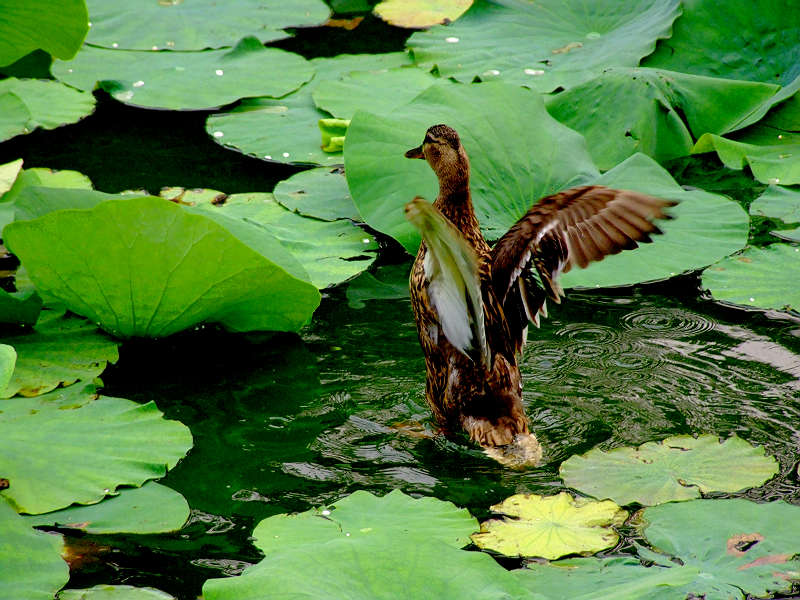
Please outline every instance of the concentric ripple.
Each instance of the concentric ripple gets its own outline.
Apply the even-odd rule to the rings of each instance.
[[[715,325],[714,321],[700,314],[677,308],[651,307],[645,307],[623,315],[620,320],[621,326],[631,330],[636,330],[643,332],[657,333],[662,336],[680,338],[693,336],[714,329]]]

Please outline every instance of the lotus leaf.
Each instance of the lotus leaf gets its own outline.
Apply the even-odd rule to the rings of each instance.
[[[356,72],[337,80],[321,81],[311,94],[318,109],[329,113],[335,117],[349,120],[360,107],[377,114],[390,114],[396,108],[408,103],[424,90],[437,82],[437,78],[429,73],[415,67],[401,67],[377,72]]]
[[[339,153],[343,151],[347,127],[351,124],[349,119],[323,118],[318,120],[318,124],[322,138],[321,148],[325,153]]]
[[[775,94],[779,86],[755,82],[726,80],[651,69],[614,68],[606,70],[597,77],[552,97],[547,103],[548,111],[557,119],[584,135],[593,158],[601,170],[609,169],[636,152],[642,152],[661,162],[690,154],[694,139],[707,132],[721,134],[731,131],[744,118]]]
[[[74,56],[79,49],[89,28],[89,23],[86,6],[84,0],[28,0],[21,2],[14,0],[0,0],[0,14],[4,15],[0,27],[0,66],[8,65],[39,48],[58,58],[68,59]]]
[[[797,40],[800,33],[800,15],[793,0],[756,0],[734,5],[720,14],[720,5],[712,0],[682,0],[683,15],[675,22],[671,38],[659,42],[655,52],[643,61],[643,66],[661,68],[714,77],[787,84],[800,74],[800,45]]]
[[[0,288],[0,324],[8,324],[35,325],[42,307],[42,299],[33,288],[15,292],[6,292]],[[0,393],[5,390],[5,386],[0,382]]]
[[[321,150],[318,120],[331,116],[315,107],[311,94],[320,82],[337,79],[346,74],[355,71],[378,71],[411,64],[408,54],[401,52],[373,55],[342,55],[331,58],[315,58],[311,62],[316,72],[314,79],[295,92],[278,100],[267,98],[257,98],[244,101],[229,112],[213,115],[207,120],[207,131],[218,142],[258,157],[279,162],[323,165],[343,163],[341,153],[329,154]]]
[[[2,200],[4,196],[11,188],[18,177],[23,165],[23,159],[18,159],[5,164],[0,165],[0,200]]]
[[[673,561],[663,561],[677,570],[692,569],[697,572],[696,579],[679,590],[666,590],[646,597],[656,600],[666,600],[691,595],[709,600],[726,600],[731,598],[764,597],[774,592],[788,591],[792,580],[800,579],[800,561],[791,558],[800,552],[800,528],[800,507],[790,505],[782,501],[763,504],[757,504],[744,499],[716,499],[666,504],[646,509],[643,514],[644,534],[649,542],[659,550],[679,558],[683,566],[677,567]]]
[[[634,503],[653,505],[672,501],[699,498],[700,494],[712,491],[733,492],[760,485],[778,472],[778,462],[771,456],[766,455],[763,447],[755,447],[735,436],[720,443],[715,435],[703,435],[696,438],[689,436],[674,436],[659,442],[649,442],[637,448],[622,447],[606,452],[596,448],[583,455],[573,456],[561,465],[560,474],[566,485],[597,498],[609,498],[622,505]]]
[[[361,274],[348,285],[346,292],[348,303],[352,308],[364,308],[365,300],[380,299],[404,299],[409,297],[409,263],[398,265],[384,265],[379,267],[374,274],[368,271]]]
[[[581,498],[574,498],[565,491],[553,496],[541,496],[534,494],[517,494],[492,507],[492,511],[511,517],[500,520],[493,519],[482,523],[480,532],[472,535],[473,542],[480,547],[509,556],[537,556],[553,559],[569,554],[596,552],[614,545],[618,540],[618,534],[609,527],[623,524],[628,514],[612,501],[597,502]]]
[[[28,79],[17,79],[12,77],[0,81],[0,141],[30,132],[37,128],[52,129],[68,123],[74,123],[92,113],[95,106],[95,100],[91,93],[76,90],[55,81]]]
[[[79,380],[88,380],[98,376],[104,371],[108,363],[116,363],[118,356],[117,343],[98,330],[95,325],[80,318],[63,315],[63,311],[50,310],[44,312],[32,331],[4,337],[3,342],[14,347],[17,354],[16,368],[8,385],[0,391],[0,398],[9,398],[17,394],[30,397],[48,392],[60,385],[69,385]],[[34,303],[41,307],[41,299]]]
[[[148,482],[139,488],[123,488],[117,490],[118,495],[109,497],[96,504],[85,506],[73,506],[55,512],[25,517],[31,526],[47,526],[81,530],[94,534],[126,533],[139,534],[165,533],[179,530],[188,519],[190,512],[188,504],[182,495],[168,487],[154,482]]]
[[[737,304],[767,309],[790,310],[800,313],[800,290],[797,275],[800,270],[800,247],[788,244],[776,243],[763,248],[751,247],[739,254],[726,258],[703,272],[702,286],[710,291],[714,299]]]
[[[246,97],[260,96],[281,97],[298,88],[313,76],[314,68],[301,56],[275,48],[265,48],[256,38],[248,37],[243,39],[232,49],[192,52],[118,51],[85,46],[71,62],[56,61],[52,68],[53,74],[63,82],[80,89],[90,91],[98,86],[107,91],[116,99],[127,104],[150,108],[181,109],[202,109],[215,108]]]
[[[355,276],[374,262],[377,245],[371,235],[347,221],[328,222],[307,218],[285,208],[276,202],[271,193],[233,194],[221,206],[209,202],[196,204],[203,214],[216,217],[240,219],[249,224],[255,224],[273,236],[297,259],[307,272],[312,283],[320,289],[331,287]]]
[[[775,219],[787,224],[795,224],[800,223],[800,191],[778,186],[769,186],[761,196],[752,202],[750,209],[750,215]],[[792,241],[800,242],[800,227],[788,230],[779,230],[770,232],[775,236]]]
[[[15,367],[17,355],[14,347],[6,344],[0,344],[0,390],[6,389],[11,379]]]
[[[443,23],[447,24],[459,18],[472,4],[473,0],[383,0],[374,7],[374,13],[389,24],[400,27],[417,28],[424,28]]]
[[[234,3],[221,3],[215,0],[195,0],[186,3],[173,1],[134,3],[124,0],[87,0],[92,26],[87,39],[87,43],[108,48],[134,50],[199,50],[232,46],[244,35],[251,35],[264,42],[285,38],[290,34],[280,30],[290,27],[320,26],[328,17],[331,12],[322,0],[293,0],[289,3],[278,0],[240,0]]]
[[[354,221],[360,221],[360,215],[351,198],[343,172],[339,169],[332,169],[328,167],[322,167],[300,172],[285,180],[278,183],[273,192],[276,201],[286,208],[306,217],[311,217],[327,221],[332,221],[340,219],[350,219]]]
[[[417,194],[431,201],[436,197],[438,187],[435,175],[424,161],[404,159],[404,152],[422,141],[427,128],[437,122],[445,122],[457,130],[469,156],[472,168],[471,185],[476,212],[485,235],[496,240],[540,197],[596,177],[598,173],[589,156],[583,138],[549,116],[539,95],[523,88],[496,82],[471,86],[433,85],[409,104],[394,111],[391,116],[379,116],[364,112],[356,113],[348,130],[345,152],[346,176],[352,197],[364,220],[372,227],[395,238],[411,253],[416,253],[420,236],[404,217],[403,206]]]
[[[740,205],[721,196],[698,190],[683,190],[665,170],[648,157],[638,153],[592,182],[622,189],[634,189],[659,197],[677,200],[681,204],[669,210],[674,220],[658,222],[658,226],[664,231],[664,236],[655,236],[653,244],[642,244],[637,250],[608,257],[584,270],[574,269],[561,278],[564,287],[601,287],[625,285],[668,278],[683,272],[705,267],[742,248],[746,245],[749,229],[749,218]]]
[[[777,130],[772,130],[774,139],[772,143],[764,143],[759,139],[750,143],[747,138],[731,139],[712,134],[704,134],[697,142],[691,152],[695,154],[716,151],[720,159],[727,168],[740,169],[749,166],[755,178],[762,183],[789,185],[800,183],[800,135],[786,135]],[[761,132],[757,132],[758,138],[762,138]]]
[[[425,68],[437,68],[439,75],[469,83],[476,77],[483,79],[499,78],[506,82],[528,86],[541,92],[548,92],[561,88],[567,89],[600,74],[603,69],[616,66],[634,67],[654,49],[657,39],[670,36],[672,22],[680,15],[680,3],[676,0],[637,0],[623,4],[610,0],[592,2],[549,0],[533,3],[523,0],[476,0],[470,9],[453,25],[433,27],[427,31],[415,33],[408,41],[416,63]]]
[[[90,209],[107,200],[119,199],[118,195],[109,194],[89,189],[79,188],[42,187],[37,185],[30,185],[20,189],[15,198],[15,204],[14,221],[20,221],[31,220],[59,210],[70,209]]]
[[[57,600],[175,600],[174,596],[153,588],[141,588],[125,585],[98,585],[87,589],[75,589],[63,590],[57,595]]]
[[[31,528],[24,518],[18,515],[6,501],[0,497],[0,563],[0,597],[17,600],[52,600],[55,594],[69,580],[69,567],[60,554],[63,547],[62,537],[37,531]]]
[[[740,129],[761,121],[766,115],[770,115],[763,123],[783,129],[791,129],[791,123],[800,130],[800,97],[797,93],[800,89],[800,74],[793,81],[779,90],[775,95],[770,98],[736,125],[736,129]]]
[[[319,304],[319,292],[304,279],[304,269],[264,229],[239,221],[223,226],[208,217],[192,214],[172,202],[149,197],[108,200],[89,210],[59,210],[30,221],[15,222],[5,228],[5,241],[29,271],[37,289],[61,300],[71,311],[88,317],[115,336],[126,338],[134,336],[163,337],[203,322],[218,322],[235,331],[264,330],[296,330],[305,323]]]
[[[183,457],[192,445],[192,435],[180,422],[165,420],[154,403],[140,404],[125,399],[100,396],[95,398],[91,386],[76,384],[69,388],[54,391],[36,398],[16,398],[3,401],[0,421],[4,434],[0,439],[0,473],[9,480],[9,488],[0,492],[20,512],[36,514],[57,510],[75,503],[97,503],[120,486],[138,486],[148,480],[161,477]]]

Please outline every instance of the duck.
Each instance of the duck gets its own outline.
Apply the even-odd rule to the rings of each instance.
[[[541,316],[547,316],[546,300],[560,303],[565,294],[558,277],[575,266],[583,268],[606,257],[651,241],[651,235],[662,233],[653,220],[672,218],[665,209],[677,203],[637,192],[592,185],[571,188],[540,199],[491,247],[483,236],[470,193],[470,162],[457,132],[445,124],[428,127],[422,144],[405,152],[405,158],[425,160],[438,178],[439,192],[432,205],[418,196],[404,206],[406,219],[419,230],[422,239],[409,278],[410,298],[426,368],[425,399],[442,433],[450,437],[462,432],[494,457],[524,451],[533,463],[542,455],[523,404],[519,359],[527,337],[529,323],[539,326]]]

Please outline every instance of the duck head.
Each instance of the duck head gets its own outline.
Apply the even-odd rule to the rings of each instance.
[[[406,152],[405,157],[415,159],[425,159],[439,179],[441,191],[453,191],[469,187],[469,160],[456,131],[447,125],[439,124],[429,128],[421,145]]]

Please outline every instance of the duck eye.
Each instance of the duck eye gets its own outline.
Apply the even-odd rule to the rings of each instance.
[[[426,135],[423,143],[430,144],[437,143],[435,139],[429,135]]]

